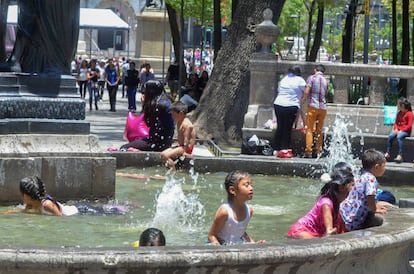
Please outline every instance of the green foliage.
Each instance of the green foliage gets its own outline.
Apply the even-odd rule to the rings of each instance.
[[[338,14],[343,12],[343,8],[349,1],[333,0],[290,0],[285,2],[278,24],[277,24],[280,29],[281,34],[277,42],[280,49],[284,49],[284,37],[289,36],[296,36],[298,31],[298,18],[294,16],[300,14],[299,36],[305,38],[309,35],[313,38],[314,36],[314,29],[308,30],[307,26],[308,26],[309,11],[308,10],[312,2],[316,1],[321,6],[325,7],[324,17],[326,22],[330,22],[336,20],[336,19]],[[342,47],[342,29],[336,27],[336,21],[334,26],[332,28],[332,34],[329,24],[324,24],[324,31],[322,45],[326,47],[330,53],[334,52],[340,52],[340,48]],[[317,16],[313,16],[313,20],[312,24],[315,28]],[[339,23],[338,25],[343,27],[343,24]],[[330,41],[330,43],[324,43],[324,41]]]
[[[213,0],[204,0],[204,15],[203,12],[203,0],[185,0],[183,8],[184,12],[184,17],[191,17],[195,19],[197,24],[209,25],[213,26],[213,21],[214,9]],[[232,1],[228,0],[225,4],[221,0],[221,15],[227,19],[226,25],[230,23],[231,15],[231,5]],[[180,16],[181,8],[181,0],[166,0],[166,3],[170,4],[177,12]],[[201,22],[203,18],[204,22]]]
[[[326,102],[329,103],[333,103],[334,99],[335,87],[334,80],[335,82],[335,76],[331,75],[330,76],[328,82],[328,88],[327,93],[325,97],[326,97]]]

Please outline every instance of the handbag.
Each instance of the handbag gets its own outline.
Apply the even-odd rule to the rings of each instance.
[[[271,145],[270,146],[270,141],[266,139],[259,138],[255,135],[253,135],[253,136],[249,138],[247,137],[242,140],[242,144],[241,151],[242,154],[255,155],[260,155],[269,156],[273,155],[273,151],[274,151]]]

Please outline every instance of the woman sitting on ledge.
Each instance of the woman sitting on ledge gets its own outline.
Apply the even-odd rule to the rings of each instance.
[[[171,106],[171,102],[164,90],[163,84],[159,81],[155,80],[150,80],[145,83],[145,90],[142,109],[143,109],[144,117],[146,123],[149,128],[149,136],[143,139],[137,139],[120,147],[121,151],[127,151],[130,147],[144,151],[162,151],[167,148],[171,147],[172,144],[175,126],[170,110]]]

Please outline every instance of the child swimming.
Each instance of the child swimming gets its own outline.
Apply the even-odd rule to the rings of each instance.
[[[154,246],[165,246],[166,244],[166,240],[164,235],[162,231],[156,228],[148,228],[141,233],[139,241],[137,241],[133,242],[133,247]]]
[[[45,185],[39,177],[33,176],[22,178],[20,184],[20,190],[25,207],[24,211],[33,211],[40,214],[62,216],[71,216],[77,214],[123,214],[127,212],[127,208],[122,206],[114,205],[105,205],[102,207],[94,207],[84,203],[78,203],[74,205],[64,205],[46,193]]]
[[[247,243],[254,243],[254,240],[247,234],[246,229],[253,213],[253,209],[245,203],[253,198],[253,187],[250,175],[246,172],[237,170],[229,173],[226,178],[224,183],[228,196],[228,202],[221,205],[217,212],[208,235],[208,242],[214,245],[227,245]],[[256,243],[265,243],[261,240]]]

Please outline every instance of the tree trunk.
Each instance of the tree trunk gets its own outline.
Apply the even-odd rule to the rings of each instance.
[[[182,52],[181,41],[181,35],[180,28],[178,24],[178,18],[176,10],[169,4],[167,2],[166,5],[169,21],[172,38],[173,45],[175,57],[179,65],[181,73],[181,85],[184,85],[186,81],[186,71],[185,66],[183,60],[183,56]]]
[[[401,59],[401,65],[408,65],[409,63],[409,49],[410,51],[409,44],[409,0],[403,0],[402,3],[402,38]]]
[[[413,57],[411,58],[414,58],[414,28],[411,30],[411,52],[413,52]],[[413,25],[414,26],[414,17],[411,21],[411,25]]]
[[[1,8],[0,15],[0,63],[5,62],[7,57],[6,50],[6,42],[5,44],[7,25],[7,17],[9,2],[11,1],[7,0],[1,0],[0,7]]]
[[[354,18],[356,14],[356,7],[358,3],[358,0],[350,0],[349,9],[348,9],[345,21],[344,32],[342,39],[342,62],[345,63],[352,63],[353,61],[354,38]]]
[[[312,1],[310,6],[311,7],[307,8],[308,12],[308,30],[306,46],[305,50],[306,54],[306,61],[309,61],[310,51],[311,40],[311,36],[313,21],[312,23],[314,14],[316,1]]]
[[[248,29],[253,24],[260,24],[263,20],[263,12],[267,7],[272,10],[277,22],[285,0],[244,0],[239,2],[231,24],[228,30],[227,36],[217,57],[212,74],[203,93],[200,103],[193,113],[192,119],[197,129],[197,134],[199,138],[209,138],[213,139],[220,144],[238,144],[240,141],[242,128],[245,114],[247,110],[249,99],[249,84],[250,80],[249,67],[249,61],[252,54],[256,48],[256,40],[253,32]]]
[[[220,0],[214,0],[214,46],[214,60],[215,60],[222,45],[222,41],[221,22],[221,9]]]
[[[396,4],[396,0],[393,0],[392,3],[392,63],[395,64],[399,64],[398,60],[397,39],[397,15]]]
[[[234,15],[235,15],[236,8],[238,5],[239,0],[232,0],[232,20],[234,19]]]
[[[410,49],[409,44],[409,0],[403,0],[402,3],[402,37],[401,58],[401,65],[408,65],[409,63],[409,53]],[[401,96],[407,97],[406,96],[407,92],[407,80],[405,79],[401,79],[399,83],[399,90],[401,90]]]
[[[309,59],[310,61],[315,62],[317,58],[318,52],[320,48],[321,44],[323,27],[324,12],[324,8],[323,4],[318,4],[318,12],[316,28],[315,32],[315,36],[312,47],[310,51]]]

